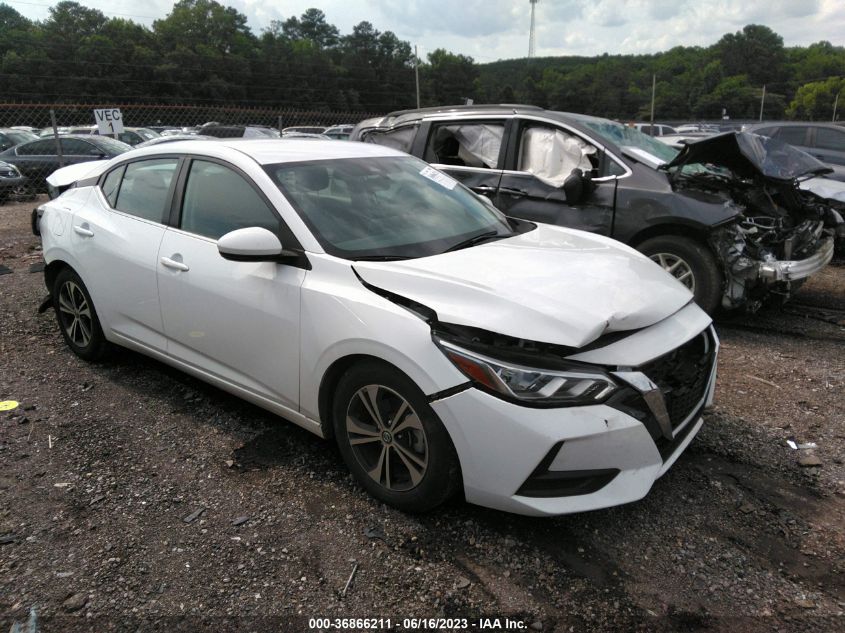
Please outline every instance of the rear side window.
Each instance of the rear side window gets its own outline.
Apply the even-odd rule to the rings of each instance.
[[[807,126],[786,126],[781,128],[777,136],[778,139],[783,141],[788,144],[802,146],[806,145]]]
[[[117,196],[122,177],[125,170],[125,166],[122,166],[110,172],[106,177],[101,188],[104,195],[108,201],[109,205],[114,208],[116,203]]]
[[[845,131],[840,131],[835,129],[825,128],[816,128],[816,148],[838,151],[845,151]]]
[[[280,228],[280,220],[246,179],[228,167],[215,163],[195,159],[191,165],[183,200],[181,223],[182,230],[213,239],[217,239],[228,232],[238,229],[252,227],[262,227],[278,235]]]
[[[114,208],[137,217],[155,222],[162,223],[168,206],[170,185],[178,163],[178,159],[157,159],[134,162],[127,165],[118,191]]]
[[[55,139],[50,139],[50,140],[38,141],[19,146],[16,150],[17,155],[56,155]]]

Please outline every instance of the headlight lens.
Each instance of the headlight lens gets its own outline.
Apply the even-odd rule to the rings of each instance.
[[[578,367],[570,369],[551,369],[533,368],[500,361],[465,349],[443,340],[434,339],[449,359],[472,381],[486,390],[506,399],[536,406],[563,406],[596,404],[603,401],[619,387],[610,377],[598,371],[594,372]]]

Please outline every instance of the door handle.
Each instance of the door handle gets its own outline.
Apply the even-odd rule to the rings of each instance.
[[[500,193],[506,194],[515,197],[522,197],[528,194],[527,192],[519,189],[515,189],[506,187],[500,187],[499,189]]]
[[[160,260],[161,264],[169,268],[180,271],[188,271],[190,270],[189,266],[183,263],[163,256]]]
[[[472,190],[480,194],[484,194],[493,193],[496,191],[496,187],[485,185],[480,186],[472,187]]]
[[[87,228],[78,225],[74,225],[73,230],[78,234],[87,237],[94,237],[94,232]]]

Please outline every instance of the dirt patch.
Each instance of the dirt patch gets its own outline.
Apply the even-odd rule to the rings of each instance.
[[[306,617],[388,617],[509,616],[548,631],[841,631],[845,550],[845,404],[842,325],[772,308],[759,317],[730,317],[717,324],[722,343],[716,407],[688,451],[640,503],[549,520],[518,517],[455,502],[434,513],[415,518],[376,503],[353,484],[334,446],[253,406],[137,354],[123,351],[98,366],[79,361],[65,348],[51,314],[35,313],[45,293],[41,274],[28,272],[40,258],[37,239],[29,233],[29,205],[0,205],[0,263],[13,271],[0,277],[0,399],[20,400],[21,407],[0,417],[0,630],[27,620],[33,607],[44,631],[307,631]],[[832,267],[806,284],[793,305],[842,310],[845,268]],[[817,443],[818,467],[803,467],[788,441]]]

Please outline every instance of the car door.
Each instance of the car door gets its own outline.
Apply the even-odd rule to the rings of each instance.
[[[509,136],[505,166],[495,200],[496,206],[505,213],[515,217],[589,231],[610,236],[613,220],[617,170],[622,169],[595,146],[570,129],[547,122],[530,119],[516,119]],[[592,176],[592,184],[582,189],[582,194],[570,201],[562,185],[574,168]]]
[[[158,294],[157,259],[159,246],[165,233],[164,219],[169,216],[179,157],[167,157],[134,161],[120,165],[102,176],[97,187],[84,205],[75,210],[71,230],[73,252],[81,267],[80,273],[100,314],[101,322],[128,346],[138,346],[164,353],[166,348]]]
[[[428,122],[421,127],[420,134],[426,141],[420,150],[419,144],[415,144],[415,153],[438,169],[445,172],[475,192],[493,199],[498,189],[502,174],[502,162],[504,158],[504,144],[505,130],[509,121],[506,117],[437,120]]]
[[[8,162],[15,164],[24,176],[40,184],[52,171],[50,166],[56,154],[55,139],[45,139],[22,144],[14,148],[14,155],[9,157]]]
[[[280,217],[255,183],[245,174],[232,166],[215,160],[194,158],[186,168],[172,228],[167,229],[159,249],[158,266],[159,294],[169,355],[213,377],[290,408],[298,408],[299,374],[300,288],[306,275],[303,268],[271,262],[238,262],[225,259],[217,251],[217,239],[232,230],[256,226],[266,228],[279,235],[285,249],[300,247],[282,224]]]

